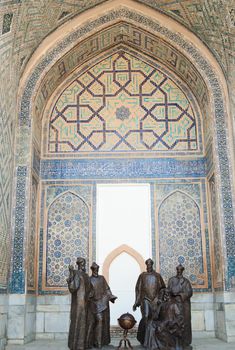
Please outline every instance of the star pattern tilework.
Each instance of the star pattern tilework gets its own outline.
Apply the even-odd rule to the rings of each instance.
[[[119,52],[98,63],[77,79],[64,90],[56,103],[50,118],[50,124],[48,146],[48,153],[63,153],[96,151],[100,152],[131,151],[157,151],[161,150],[186,151],[194,151],[198,149],[197,130],[197,121],[191,104],[181,89],[169,78],[159,70],[142,61],[124,52]]]

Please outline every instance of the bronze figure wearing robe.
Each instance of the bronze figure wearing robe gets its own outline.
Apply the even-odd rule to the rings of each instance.
[[[74,270],[72,266],[69,267],[70,274],[67,280],[69,290],[71,294],[71,300],[70,323],[68,343],[69,350],[84,350],[86,347],[87,320],[88,301],[91,294],[92,287],[90,281],[88,274],[85,271],[85,259],[79,257],[77,260],[78,269]]]
[[[192,341],[191,317],[191,304],[190,299],[193,293],[191,285],[188,279],[183,276],[184,267],[181,264],[176,267],[177,272],[176,276],[170,278],[168,282],[168,288],[175,299],[183,317],[184,327],[183,336],[183,342],[185,348],[190,345]]]
[[[147,271],[140,274],[135,287],[136,297],[135,303],[133,307],[134,312],[138,306],[141,308],[142,318],[139,325],[138,329],[137,338],[142,345],[144,342],[146,325],[148,320],[152,318],[154,313],[158,307],[159,297],[160,292],[162,288],[165,288],[165,284],[160,274],[153,270],[153,260],[148,258],[145,262]]]
[[[94,347],[100,348],[110,343],[110,318],[109,301],[114,302],[117,297],[112,294],[110,289],[103,275],[98,275],[99,265],[94,262],[91,267],[92,273],[90,277],[90,281],[92,285],[93,289],[93,294],[90,300],[89,305],[88,330],[87,335],[87,347],[90,348]]]
[[[150,350],[183,350],[182,343],[182,333],[184,328],[183,317],[181,313],[174,297],[170,295],[169,290],[165,289],[163,299],[159,305],[159,310],[154,314],[152,319],[148,320],[146,328],[144,347]]]

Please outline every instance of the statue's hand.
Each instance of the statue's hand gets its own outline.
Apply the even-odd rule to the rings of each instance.
[[[133,311],[136,311],[138,305],[135,303],[133,306]]]
[[[74,269],[73,265],[69,265],[68,267],[70,272],[72,272]]]
[[[115,303],[115,300],[118,298],[116,297],[113,298],[109,300],[113,303]]]
[[[157,297],[155,299],[154,297],[153,303],[158,305],[161,304],[162,300]]]

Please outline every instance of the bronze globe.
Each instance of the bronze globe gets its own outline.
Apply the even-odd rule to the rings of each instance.
[[[124,329],[123,334],[123,338],[120,340],[118,348],[119,350],[122,346],[122,343],[124,343],[124,348],[128,348],[133,349],[129,340],[127,337],[128,330],[134,327],[136,321],[132,314],[126,313],[124,314],[122,314],[118,320],[120,327]]]
[[[118,322],[121,328],[125,329],[123,330],[128,330],[134,327],[135,323],[137,322],[134,317],[134,316],[129,313],[124,313],[126,314],[122,314],[119,319],[118,317]]]

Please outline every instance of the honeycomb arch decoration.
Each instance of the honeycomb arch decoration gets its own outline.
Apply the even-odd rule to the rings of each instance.
[[[50,117],[48,136],[48,154],[79,152],[122,152],[177,151],[189,152],[198,150],[197,123],[192,105],[183,92],[173,81],[158,69],[126,52],[120,51],[101,61],[79,76],[63,91],[55,104]]]
[[[89,228],[89,209],[85,202],[79,197],[71,192],[66,192],[54,201],[49,208],[47,224],[47,233],[46,268],[46,287],[63,287],[67,286],[66,280],[68,273],[68,266],[74,262],[78,256],[88,256]]]
[[[163,275],[165,280],[174,275],[176,266],[180,263],[185,266],[185,276],[188,277],[193,286],[202,288],[205,283],[204,279],[205,279],[203,263],[202,242],[201,230],[200,213],[199,208],[195,201],[186,194],[180,191],[176,191],[164,199],[159,208],[158,216],[159,234],[160,267],[161,274]]]

